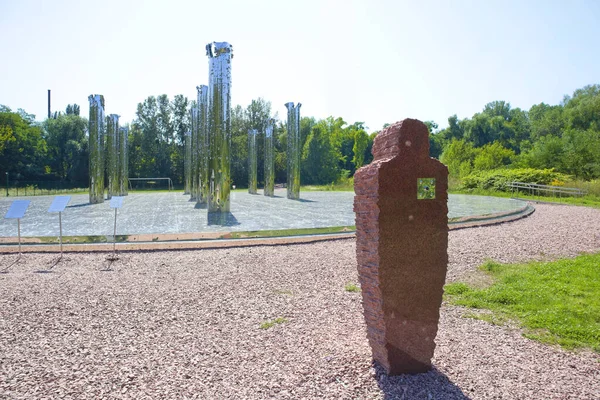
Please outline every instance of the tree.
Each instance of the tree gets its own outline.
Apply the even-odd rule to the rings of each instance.
[[[66,115],[72,115],[79,116],[80,114],[80,106],[76,104],[71,105],[70,103],[66,108]]]
[[[17,113],[9,112],[0,112],[0,136],[3,140],[0,146],[0,165],[2,169],[18,179],[27,180],[37,180],[42,178],[45,173],[45,164],[48,160],[46,153],[47,148],[46,143],[42,135],[42,128],[34,122],[34,116],[19,109]]]
[[[568,126],[575,129],[583,130],[592,129],[597,131],[600,130],[600,85],[589,85],[575,91],[572,97],[566,96],[564,100],[564,108]]]
[[[233,183],[238,187],[246,187],[248,180],[248,167],[247,163],[248,157],[248,135],[249,123],[246,117],[245,111],[239,104],[231,109],[231,130],[232,134],[231,151],[231,178]]]
[[[188,98],[180,94],[175,96],[170,105],[170,110],[173,130],[172,139],[168,146],[170,166],[170,177],[178,184],[183,184],[184,176],[184,148],[185,134],[191,129],[190,124],[190,118],[189,103]]]
[[[505,148],[498,142],[494,142],[484,146],[477,151],[473,163],[475,170],[487,170],[499,168],[510,164],[515,154],[512,150]]]
[[[438,124],[433,121],[426,121],[423,123],[427,126],[429,135],[430,157],[439,158],[442,152],[443,148],[443,136],[437,134]]]
[[[317,123],[311,130],[304,147],[302,157],[302,161],[303,181],[308,184],[326,184],[336,182],[340,176],[340,169],[337,161],[336,150],[327,134],[328,126],[331,121],[324,120]]]
[[[71,107],[70,113],[68,109],[66,115],[58,115],[56,119],[48,119],[44,122],[45,138],[47,144],[49,172],[56,175],[59,179],[72,182],[87,182],[89,179],[89,170],[87,167],[89,160],[89,156],[87,149],[86,128],[88,124],[87,120],[76,115]]]
[[[543,136],[550,135],[558,137],[562,136],[562,131],[564,130],[566,121],[563,114],[565,109],[560,105],[554,106],[550,106],[544,103],[540,103],[531,107],[528,113],[531,131],[531,139],[536,140]]]
[[[247,120],[248,129],[255,129],[258,131],[257,142],[257,182],[261,183],[264,182],[264,137],[268,120],[271,119],[271,103],[259,97],[260,98],[252,100],[245,110],[245,117]],[[246,146],[248,142],[248,132],[247,130],[242,134],[246,140]]]
[[[457,139],[462,139],[464,136],[464,131],[463,127],[459,123],[459,121],[456,114],[448,117],[448,128],[446,129],[447,133],[446,132],[445,136],[448,140]]]
[[[472,144],[463,139],[459,140],[452,140],[445,148],[440,158],[441,162],[448,166],[450,174],[453,176],[464,176],[471,172],[473,167],[473,162],[475,158],[476,152]]]
[[[503,120],[508,121],[510,120],[510,112],[511,108],[510,103],[503,101],[493,101],[487,104],[486,104],[482,113],[487,115],[490,117],[501,117]]]
[[[367,134],[364,129],[360,129],[355,131],[354,138],[353,152],[354,156],[352,162],[357,170],[365,164],[365,153],[369,144],[369,138]]]
[[[158,161],[161,142],[159,135],[158,122],[158,108],[155,96],[150,96],[142,102],[138,104],[136,115],[136,119],[132,125],[133,129],[139,129],[140,133],[139,148],[141,155],[138,166],[131,166],[132,158],[130,158],[130,172],[137,171],[139,177],[151,177],[164,176],[160,174],[160,167]]]

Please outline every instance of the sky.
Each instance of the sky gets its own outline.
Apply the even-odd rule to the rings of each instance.
[[[104,94],[106,114],[119,114],[121,125],[134,119],[137,105],[149,96],[182,94],[195,100],[197,85],[208,83],[208,61],[205,44],[226,41],[233,45],[231,104],[246,106],[259,96],[271,102],[273,113],[284,119],[286,102],[302,103],[301,114],[317,118],[342,117],[347,123],[364,122],[370,132],[406,117],[433,121],[445,128],[449,115],[470,118],[489,102],[501,99],[525,110],[538,103],[556,104],[582,86],[600,83],[600,1],[506,0],[502,1],[300,0],[241,0],[185,1],[173,0],[33,1],[0,0],[0,104],[33,113],[40,122],[47,116],[47,89],[52,90],[52,111],[63,111],[68,104],[79,103],[83,117],[88,115],[90,94]]]

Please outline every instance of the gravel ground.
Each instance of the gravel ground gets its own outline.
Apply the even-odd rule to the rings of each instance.
[[[240,398],[475,399],[600,399],[600,355],[588,352],[571,353],[525,339],[517,330],[463,317],[464,309],[443,305],[433,370],[426,374],[388,378],[377,366],[373,368],[363,319],[360,293],[345,292],[344,284],[357,281],[354,240],[341,240],[314,244],[208,250],[123,253],[117,261],[109,262],[106,254],[72,253],[56,264],[57,254],[26,254],[15,264],[16,255],[0,255],[0,318],[0,398],[15,399],[55,398],[207,399]],[[586,251],[600,251],[600,210],[575,207],[538,205],[535,213],[528,218],[503,225],[451,231],[449,281],[471,277],[477,265],[487,258],[510,261],[571,256]],[[264,330],[261,323],[283,317],[284,321]]]

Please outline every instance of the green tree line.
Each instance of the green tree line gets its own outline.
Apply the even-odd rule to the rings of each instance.
[[[575,91],[558,105],[538,104],[527,110],[511,107],[510,103],[503,101],[489,102],[480,113],[461,120],[455,115],[448,117],[448,127],[440,130],[434,121],[425,121],[430,131],[430,154],[448,165],[451,175],[463,178],[473,172],[501,168],[550,168],[583,180],[600,178],[600,85],[590,85]],[[8,172],[12,180],[61,182],[74,187],[86,187],[89,179],[88,162],[87,119],[79,115],[79,105],[68,105],[64,113],[58,113],[40,123],[35,121],[35,117],[20,108],[15,112],[0,104],[0,173]],[[170,177],[176,185],[183,186],[184,136],[190,129],[190,110],[196,102],[178,94],[172,100],[166,95],[148,97],[138,104],[135,118],[129,125],[129,177]],[[352,177],[355,171],[372,160],[371,150],[376,131],[369,134],[363,122],[348,123],[341,118],[331,117],[318,120],[312,117],[302,117],[300,125],[301,135],[302,184],[328,184]],[[258,129],[258,186],[264,182],[264,133],[267,120],[274,117],[275,178],[277,183],[284,183],[286,178],[286,149],[287,143],[286,120],[273,113],[271,103],[259,97],[246,106],[237,105],[231,109],[231,170],[233,183],[238,187],[246,187],[248,182],[248,129]]]
[[[464,177],[475,171],[490,170],[500,168],[522,168],[551,169],[584,180],[600,178],[600,85],[589,85],[574,92],[572,96],[565,96],[560,105],[550,105],[543,103],[534,105],[527,111],[511,107],[508,102],[496,101],[488,103],[480,113],[476,113],[473,117],[459,120],[456,115],[449,117],[447,128],[434,132],[430,139],[432,157],[439,157],[449,168],[451,175]]]

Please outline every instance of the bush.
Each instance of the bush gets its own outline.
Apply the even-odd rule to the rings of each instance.
[[[530,168],[508,169],[498,169],[483,171],[477,171],[463,178],[463,189],[477,189],[504,191],[509,191],[505,184],[515,181],[520,182],[549,185],[553,182],[558,181],[563,182],[569,180],[569,176],[555,171],[552,169],[536,169]]]

